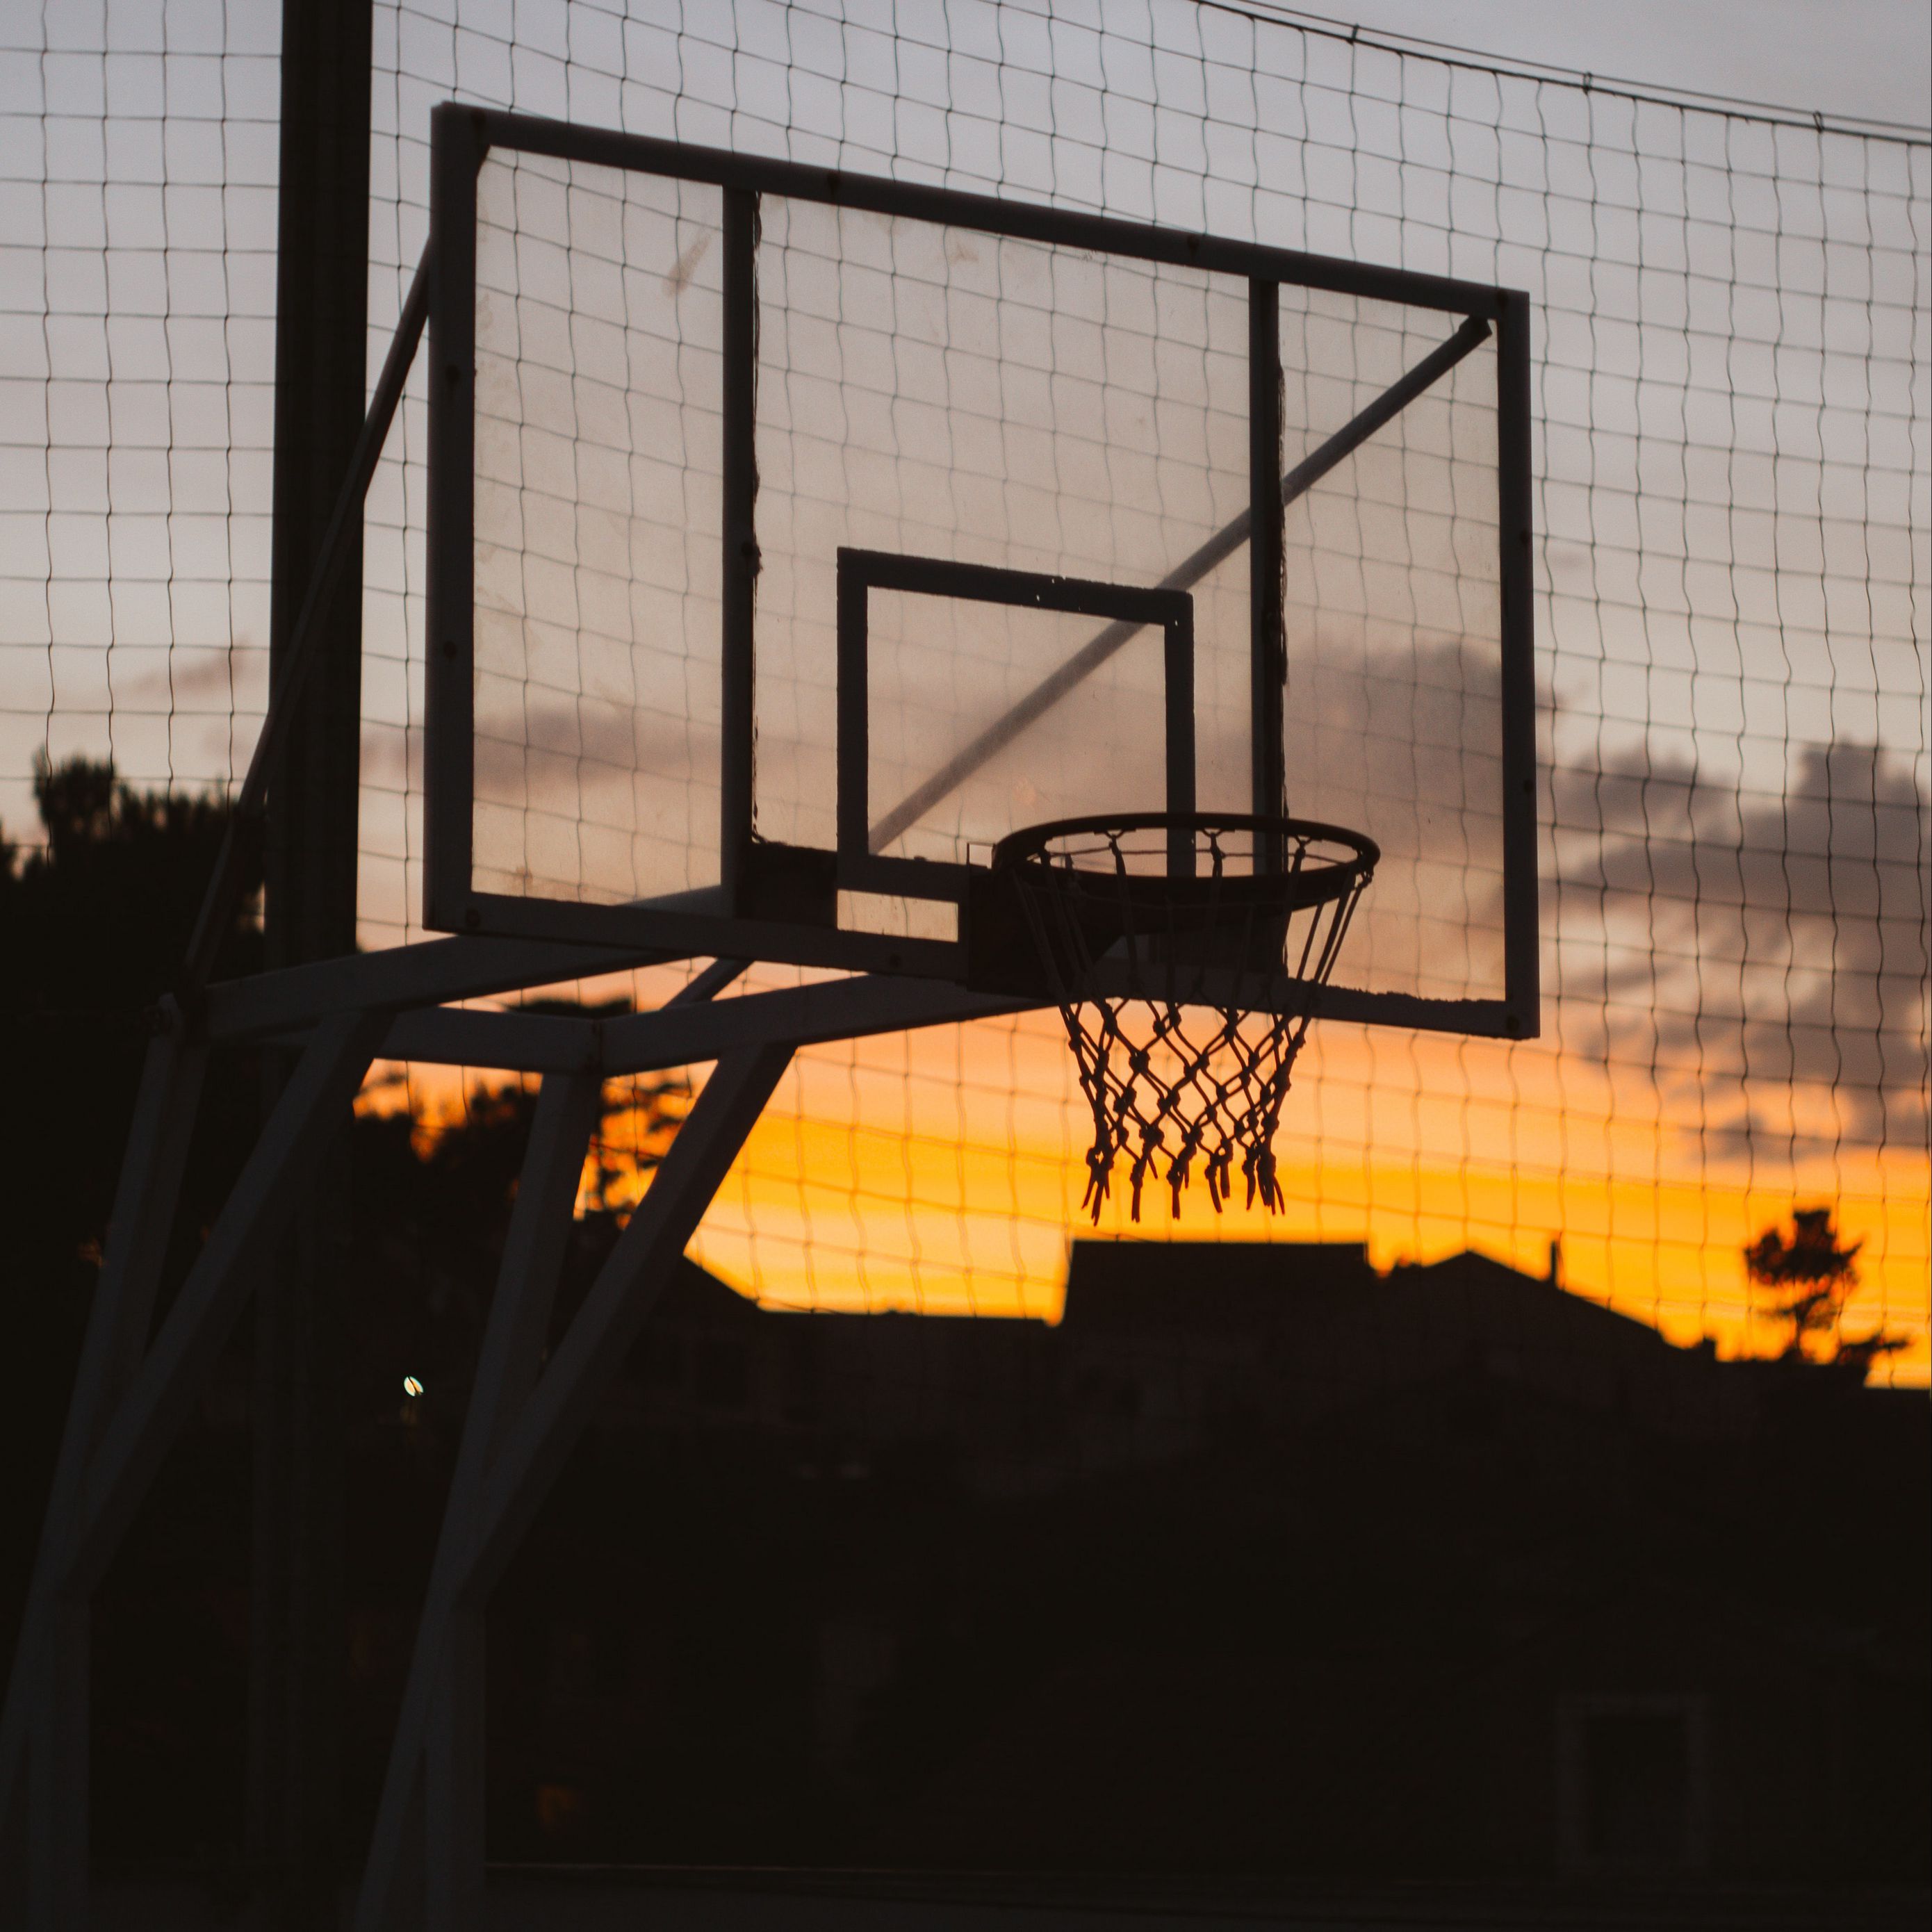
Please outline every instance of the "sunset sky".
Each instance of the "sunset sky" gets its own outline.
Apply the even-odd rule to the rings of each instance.
[[[1786,1144],[1715,1160],[1642,1071],[1558,1052],[1550,1042],[1505,1046],[1326,1026],[1311,1036],[1277,1140],[1286,1204],[1279,1216],[1234,1205],[1218,1216],[1198,1188],[1172,1217],[1165,1190],[1148,1190],[1136,1225],[1118,1188],[1096,1228],[1081,1208],[1088,1126],[1058,1015],[1046,1013],[805,1051],[767,1108],[693,1243],[693,1257],[774,1306],[1058,1318],[1072,1238],[1364,1241],[1378,1268],[1475,1249],[1541,1276],[1560,1238],[1562,1285],[1649,1323],[1682,1346],[1712,1336],[1726,1356],[1772,1352],[1780,1331],[1750,1312],[1741,1251],[1796,1203],[1833,1203],[1844,1236],[1864,1244],[1844,1332],[1856,1336],[1881,1327],[1910,1340],[1879,1376],[1920,1384],[1927,1379],[1928,1247],[1922,1149],[1846,1150],[1820,1136],[1793,1162]],[[460,1104],[450,1072],[415,1068],[408,1089],[433,1121]],[[627,1128],[620,1116],[609,1126],[610,1154],[622,1168]],[[404,1089],[382,1087],[371,1103],[393,1105]]]
[[[1559,1237],[1564,1286],[1732,1353],[1771,1346],[1747,1321],[1741,1247],[1795,1204],[1829,1203],[1862,1252],[1848,1333],[1884,1324],[1912,1340],[1880,1373],[1928,1376],[1928,614],[1932,611],[1932,146],[1813,125],[1809,112],[1924,118],[1928,46],[1918,0],[1550,9],[1520,0],[1363,0],[1361,21],[1644,82],[1791,102],[1797,127],[1627,101],[1603,88],[1495,76],[1165,0],[1108,35],[964,1],[944,10],[945,46],[749,10],[710,10],[686,32],[674,0],[517,13],[525,45],[506,46],[492,7],[423,8],[379,4],[371,225],[371,356],[379,356],[424,235],[428,106],[451,94],[647,132],[1028,195],[1528,288],[1534,305],[1544,1036],[1516,1046],[1330,1025],[1316,1030],[1283,1118],[1280,1216],[1148,1201],[1137,1229],[1115,1200],[1102,1233],[1366,1241],[1379,1265],[1476,1247],[1541,1274]],[[13,92],[0,136],[0,240],[19,267],[1,325],[0,821],[30,836],[34,758],[109,753],[141,785],[230,784],[248,760],[265,697],[274,280],[275,10],[167,4],[109,44],[88,9],[50,9],[5,58]],[[706,1221],[694,1252],[746,1292],[783,1304],[1055,1316],[1084,1181],[1082,1114],[1055,1016],[814,1048],[800,1058]],[[422,938],[424,381],[420,368],[368,502],[362,842],[364,944]],[[580,667],[592,639],[701,662],[702,585],[667,603],[574,620]],[[585,421],[551,498],[578,513],[598,423]],[[1477,621],[1434,647],[1478,701]],[[416,1069],[405,1089],[432,1115],[458,1104],[458,1076]],[[664,972],[580,989],[653,1004],[679,982]],[[502,714],[524,729],[551,698],[532,671]],[[583,556],[551,611],[598,608]],[[1309,636],[1334,579],[1308,565]],[[502,528],[535,515],[527,478]]]

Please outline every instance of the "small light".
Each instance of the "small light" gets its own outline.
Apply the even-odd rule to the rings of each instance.
[[[406,1396],[413,1398],[420,1396],[423,1392],[423,1384],[414,1376],[406,1376],[404,1378],[403,1386]]]

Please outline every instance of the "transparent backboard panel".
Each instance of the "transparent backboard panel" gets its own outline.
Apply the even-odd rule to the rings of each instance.
[[[1143,627],[1074,687],[1054,710],[1031,722],[956,784],[908,818],[906,807],[932,780],[1108,626],[1103,619],[874,590],[868,594],[868,794],[875,853],[949,862],[986,863],[992,847],[1013,830],[1071,816],[1165,808],[1166,800],[1165,637],[1159,627]]]
[[[1145,586],[1166,580],[1248,506],[1248,298],[1244,280],[765,196],[758,256],[756,826],[766,838],[829,847],[835,794],[836,556],[841,545]],[[1203,807],[1245,810],[1250,789],[1249,560],[1244,548],[1195,584],[1198,787]],[[1049,815],[1027,800],[1079,784],[1067,774],[1094,754],[1092,712],[1070,698],[1039,720],[956,812],[953,830],[936,814],[925,835],[950,844],[964,824],[994,838]],[[1078,626],[1040,620],[1012,626],[1010,662],[985,668],[1001,692],[1049,670]],[[1113,796],[1099,770],[1091,809],[1133,809],[1144,773],[1122,764]],[[994,681],[975,689],[967,664],[957,672],[961,701],[976,718],[996,708]],[[910,732],[893,755],[935,755],[955,731]]]
[[[1471,354],[1285,510],[1286,766],[1290,810],[1368,833],[1383,856],[1348,934],[1335,976],[1354,987],[1444,998],[1500,998],[1504,988],[1501,683],[1496,355],[1492,338]],[[1454,317],[1286,286],[1280,295],[1286,468],[1292,468],[1450,337]]]
[[[477,213],[474,885],[485,891],[597,903],[621,902],[716,883],[719,872],[722,196],[715,188],[496,149],[480,170]]]

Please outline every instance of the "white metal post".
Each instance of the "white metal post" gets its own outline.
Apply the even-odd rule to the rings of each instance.
[[[84,1593],[64,1593],[46,1610],[36,1648],[40,1676],[32,1686],[27,1783],[27,1924],[32,1932],[65,1932],[85,1926],[88,1910],[89,1599]]]
[[[87,1703],[90,1597],[175,1434],[204,1384],[253,1281],[262,1255],[293,1208],[319,1153],[340,1124],[388,1022],[382,1015],[344,1015],[320,1025],[152,1346],[144,1348],[204,1066],[202,1050],[170,1034],[155,1044],[144,1078],[110,1234],[110,1260],[98,1290],[0,1728],[0,1798],[10,1794],[28,1768],[28,1924],[34,1932],[76,1932],[87,1916]]]
[[[485,1605],[464,1600],[452,1607],[440,1636],[440,1665],[430,1705],[424,1738],[422,1817],[425,1874],[425,1932],[466,1932],[484,1924],[487,1788]]]
[[[490,1415],[472,1414],[446,1511],[355,1920],[357,1932],[383,1932],[395,1924],[406,1884],[405,1840],[413,1816],[424,1822],[429,1922],[437,1930],[474,1924],[482,1885],[481,1690],[482,1618],[489,1592],[585,1426],[792,1054],[785,1044],[745,1049],[719,1062],[565,1336],[526,1399],[514,1406],[503,1400],[520,1364],[533,1364],[547,1321],[532,1325],[533,1300],[526,1294],[491,1310],[493,1339],[502,1320],[502,1352],[494,1358]],[[416,1807],[417,1780],[427,1748],[430,1774],[420,1812]],[[524,1333],[527,1346],[510,1346],[512,1327]]]
[[[10,1811],[25,1782],[26,1885],[30,1924],[76,1924],[85,1911],[87,1850],[88,1602],[64,1588],[59,1564],[92,1451],[146,1342],[206,1066],[206,1046],[185,1040],[172,1006],[147,1054],[108,1228],[106,1250],[78,1364],[0,1733],[0,1815]]]
[[[570,1235],[585,1154],[602,1108],[602,1081],[576,1076],[546,1079],[541,1091],[452,1484],[452,1495],[474,1493],[536,1376]],[[433,1932],[480,1924],[484,1864],[485,1654],[482,1606],[457,1604],[440,1633],[424,1628],[418,1644],[442,1655],[424,1742],[423,1805],[426,1920]]]
[[[149,1485],[161,1456],[206,1383],[219,1353],[265,1263],[267,1250],[298,1202],[320,1157],[342,1126],[387,1025],[383,1015],[362,1013],[338,1016],[319,1024],[200,1255],[90,1460],[68,1574],[76,1586],[92,1589]]]
[[[423,1731],[400,1728],[394,1741],[364,1884],[364,1907],[400,1922],[403,1896],[420,1884],[431,1923],[472,1924],[479,1907],[482,1863],[483,1648],[480,1617],[448,1612],[436,1618],[433,1600],[419,1625],[410,1682],[427,1672],[434,1681]],[[445,1518],[459,1498],[474,1493],[536,1373],[571,1228],[584,1157],[601,1104],[602,1081],[592,1074],[549,1076],[542,1086],[469,1405]]]

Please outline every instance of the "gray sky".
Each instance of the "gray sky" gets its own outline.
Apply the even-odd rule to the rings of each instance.
[[[1506,58],[1528,59],[1661,86],[1676,86],[1840,116],[1862,116],[1924,125],[1932,122],[1932,0],[1311,0],[1306,12],[1391,32],[1412,34]]]

